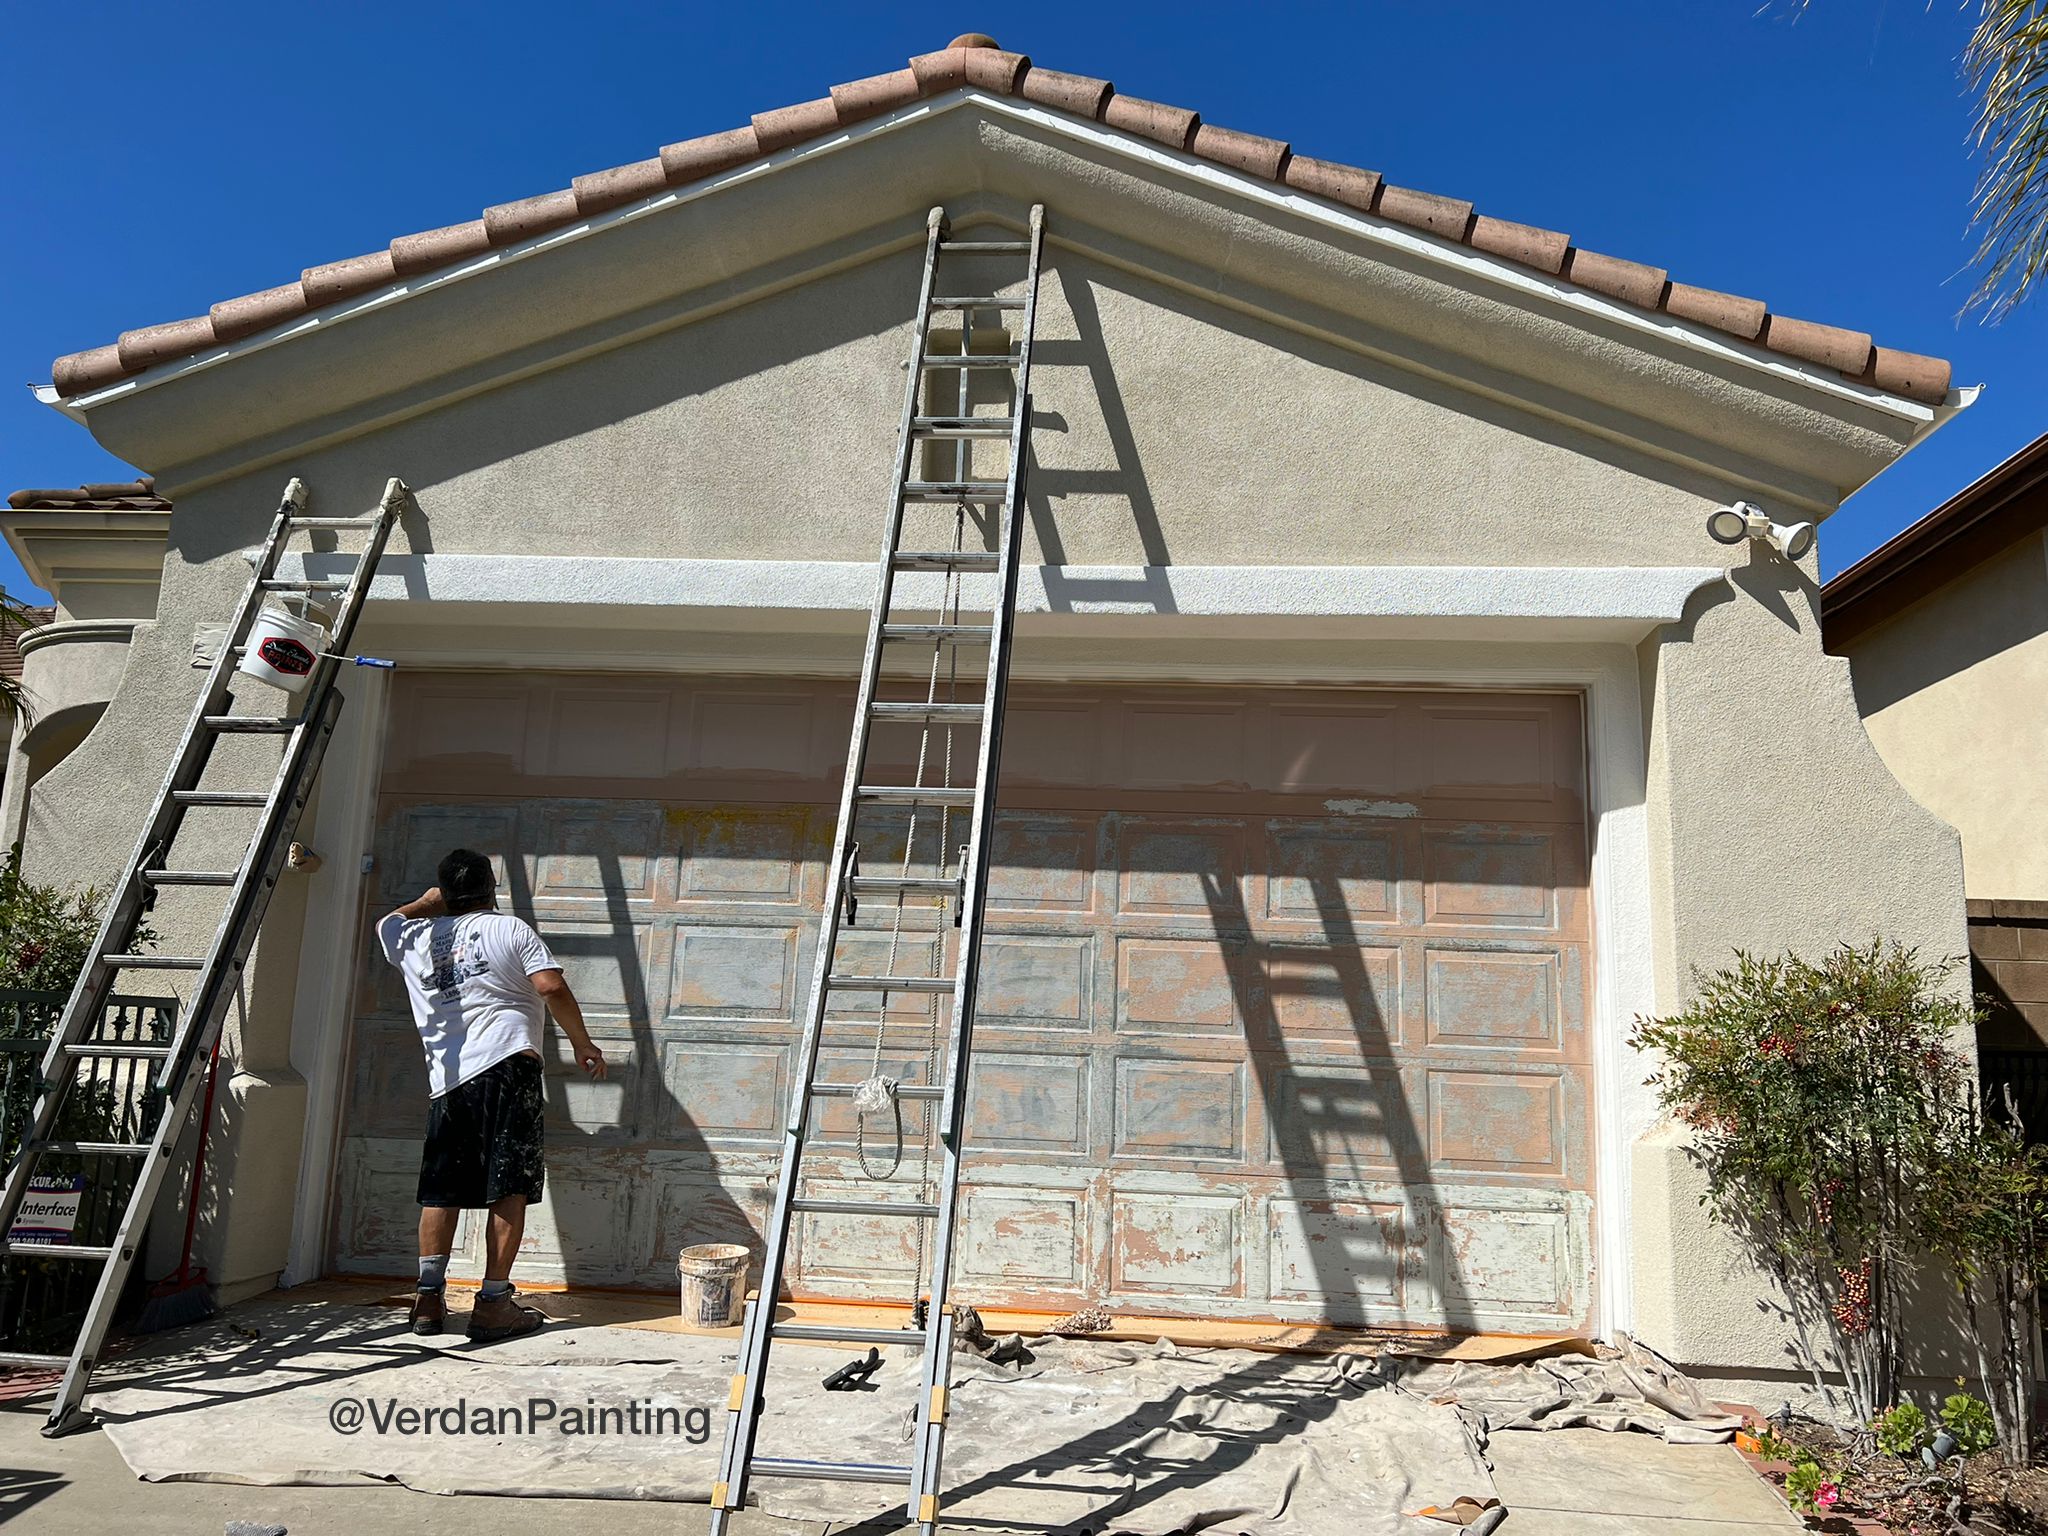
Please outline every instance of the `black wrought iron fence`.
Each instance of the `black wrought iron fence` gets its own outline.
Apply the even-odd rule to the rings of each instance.
[[[2048,1143],[2048,1052],[2005,1052],[1980,1052],[1979,1069],[1985,1091],[1997,1102],[2004,1102],[2009,1096],[2028,1139],[2037,1143]]]
[[[141,1165],[135,1156],[51,1153],[40,1158],[36,1169],[35,1212],[18,1220],[13,1238],[110,1245]],[[0,1349],[61,1354],[70,1348],[99,1277],[98,1265],[10,1253],[0,1263]],[[57,1112],[56,1140],[132,1144],[149,1140],[162,1109],[162,1097],[153,1086],[158,1060],[134,1057],[98,1058],[77,1072]],[[0,988],[0,1167],[13,1160],[40,1089],[42,1058],[68,999],[67,993]],[[158,1045],[170,1042],[176,1018],[176,999],[111,996],[92,1037],[95,1043]]]

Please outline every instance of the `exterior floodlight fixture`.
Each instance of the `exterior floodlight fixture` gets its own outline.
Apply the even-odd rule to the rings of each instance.
[[[1709,535],[1718,542],[1729,545],[1739,544],[1746,539],[1763,540],[1788,560],[1797,561],[1811,550],[1815,541],[1815,525],[1809,521],[1787,525],[1774,523],[1755,503],[1739,502],[1711,513],[1706,523]]]

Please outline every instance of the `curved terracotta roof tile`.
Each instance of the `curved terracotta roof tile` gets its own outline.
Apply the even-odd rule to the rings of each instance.
[[[1027,56],[1002,50],[984,34],[964,34],[943,49],[913,57],[903,69],[834,86],[826,97],[758,113],[750,125],[661,147],[658,157],[578,176],[571,187],[487,209],[479,220],[399,237],[384,251],[308,269],[296,283],[220,302],[204,316],[126,332],[117,343],[57,358],[52,383],[67,398],[102,387],[150,367],[233,341],[404,276],[433,271],[673,187],[689,184],[931,96],[969,86],[1094,120],[1238,171],[1556,276],[1625,303],[1719,331],[1887,392],[1930,404],[1946,399],[1951,368],[1941,359],[1873,346],[1868,334],[1770,314],[1763,302],[1671,281],[1663,269],[1577,248],[1561,233],[1475,214],[1472,203],[1386,184],[1376,172],[1294,154],[1285,142],[1204,123],[1197,112],[1119,93],[1105,80],[1036,67]]]
[[[134,482],[94,483],[67,489],[30,488],[14,491],[7,498],[8,507],[18,510],[171,510],[171,502],[155,494],[153,477],[143,476]]]

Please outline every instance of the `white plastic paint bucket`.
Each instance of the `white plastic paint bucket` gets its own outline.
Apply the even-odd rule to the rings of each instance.
[[[713,1331],[737,1326],[741,1323],[749,1255],[748,1247],[731,1244],[706,1244],[682,1248],[678,1261],[682,1328],[693,1331]]]
[[[302,691],[328,639],[324,626],[309,617],[266,607],[254,621],[238,671],[288,691]]]

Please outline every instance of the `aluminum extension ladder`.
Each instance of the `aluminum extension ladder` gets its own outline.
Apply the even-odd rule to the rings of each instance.
[[[887,517],[796,1080],[785,1126],[783,1156],[757,1291],[747,1305],[722,1457],[711,1497],[710,1532],[722,1536],[756,1476],[904,1485],[908,1516],[925,1536],[935,1531],[954,1324],[948,1297],[988,855],[1017,583],[1030,419],[1029,378],[1044,219],[1034,205],[1027,240],[950,240],[943,208],[932,209]],[[933,1071],[923,1083],[886,1083],[892,1097],[938,1104],[939,1169],[935,1199],[871,1201],[805,1197],[801,1192],[810,1121],[818,1100],[854,1100],[860,1084],[819,1076],[825,1032],[850,1020],[827,1017],[829,1004],[853,994],[880,997],[875,1055],[892,993],[923,997],[932,1008]],[[911,1454],[907,1466],[756,1455],[771,1345],[790,1340],[922,1347],[922,1376]],[[793,1218],[800,1214],[933,1223],[918,1234],[920,1262],[930,1234],[929,1288],[913,1330],[775,1322],[776,1303],[791,1254]],[[950,974],[944,974],[942,921],[926,975],[895,974],[893,957],[887,974],[855,975],[839,945],[864,896],[898,903],[915,896],[953,905],[958,932]],[[861,847],[888,835],[876,823],[887,807],[965,809],[969,833],[955,863],[944,819],[932,873],[913,873],[908,832],[900,874],[862,873]],[[936,286],[943,257],[1025,254],[1021,294],[948,294]],[[913,784],[884,785],[867,782],[874,726],[922,727]],[[974,728],[978,742],[972,786],[925,784],[932,729]],[[933,647],[925,699],[880,700],[886,651],[920,641]],[[982,696],[972,703],[938,699],[939,653],[967,644],[988,647]],[[946,595],[935,622],[898,622],[898,577],[905,572],[942,572]],[[953,549],[905,547],[906,508],[923,505],[955,508]],[[1011,375],[1007,416],[976,416],[970,382],[990,369]],[[994,596],[986,624],[958,622],[964,573],[993,573]],[[1015,337],[998,353],[973,352],[977,314],[1016,315]],[[972,478],[973,439],[1007,440],[1004,479]],[[931,350],[934,317],[961,315],[959,352]],[[927,375],[935,375],[932,399],[951,383],[955,415],[918,414]],[[969,508],[985,508],[989,548],[965,548]],[[920,478],[919,453],[953,456],[951,479]],[[950,1003],[950,1038],[940,1052],[937,1003]]]
[[[64,1367],[61,1388],[42,1433],[57,1436],[91,1422],[80,1406],[150,1216],[249,955],[344,700],[335,681],[379,560],[409,492],[393,478],[374,515],[332,518],[305,516],[306,488],[295,477],[288,485],[248,584],[127,866],[111,893],[106,918],[41,1063],[37,1106],[0,1192],[0,1231],[8,1255],[99,1264],[101,1273],[70,1356],[0,1353],[0,1368]],[[315,658],[294,714],[235,713],[235,670],[267,594],[337,594],[327,653]],[[92,1178],[131,1158],[140,1162],[111,1246],[17,1241],[11,1235],[33,1176],[50,1160]],[[146,1139],[79,1142],[60,1134],[67,1097],[80,1084],[91,1094],[96,1067],[123,1058],[158,1061],[152,1090],[159,1111]],[[168,1043],[105,1042],[99,1026],[118,974],[134,971],[187,972],[195,978]],[[163,888],[216,887],[227,893],[213,938],[203,954],[184,956],[136,952],[137,936]],[[243,806],[257,811],[256,826],[236,867],[217,870],[178,868],[170,861],[188,809]],[[268,789],[215,789],[202,784],[215,744],[224,734],[282,735],[282,756]],[[321,530],[365,530],[368,539],[346,580],[280,580],[276,572],[291,536]],[[148,1120],[147,1103],[136,1114],[137,1137]]]

